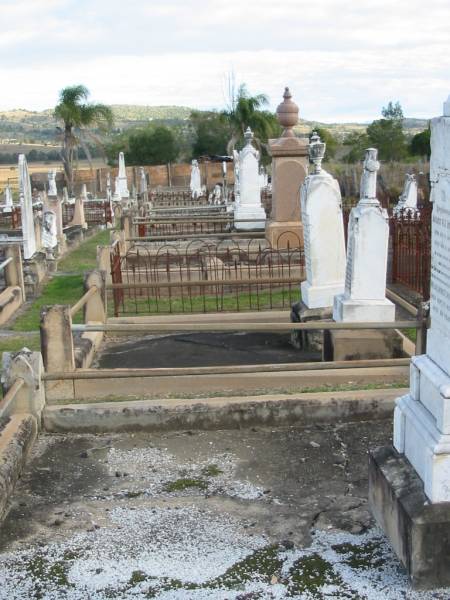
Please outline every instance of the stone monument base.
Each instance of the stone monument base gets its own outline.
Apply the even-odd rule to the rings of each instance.
[[[387,330],[359,329],[357,330],[331,330],[324,332],[324,348],[323,355],[325,361],[365,360],[394,358],[404,356],[402,348],[402,339],[394,330]]]
[[[425,492],[431,502],[450,502],[450,486],[449,482],[450,464],[450,378],[427,354],[411,358],[410,393],[397,400],[394,422],[394,445],[397,451],[405,455],[424,483]]]
[[[266,238],[272,248],[285,249],[289,246],[291,249],[300,247],[303,248],[303,225],[300,221],[290,222],[280,222],[270,221],[266,227]]]
[[[344,290],[344,285],[342,282],[333,284],[323,285],[312,285],[306,280],[301,283],[301,289],[302,301],[307,308],[312,309],[322,309],[322,307],[329,307],[331,313],[334,300],[334,296],[343,294]]]
[[[241,204],[236,207],[234,214],[234,226],[237,231],[264,230],[266,223],[266,213],[262,206],[248,207]]]
[[[354,300],[346,297],[344,293],[334,298],[333,313],[333,319],[339,322],[343,321],[348,322],[391,322],[395,321],[395,305],[387,299],[379,300]]]
[[[424,492],[423,483],[408,461],[391,446],[376,449],[369,453],[369,505],[373,515],[387,536],[395,552],[405,568],[415,588],[445,587],[450,585],[450,502],[430,504]]]
[[[303,301],[292,304],[291,315],[291,322],[329,321],[332,321],[332,307],[318,308],[312,309],[307,307]],[[322,351],[324,346],[323,340],[324,336],[323,330],[309,331],[304,331],[296,330],[291,333],[291,344],[298,349],[308,349]]]

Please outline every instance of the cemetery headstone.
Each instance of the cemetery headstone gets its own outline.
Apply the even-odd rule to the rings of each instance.
[[[48,188],[47,195],[51,197],[56,197],[57,195],[56,178],[56,170],[52,170],[48,172]]]
[[[398,216],[403,214],[412,217],[417,214],[418,188],[416,178],[414,174],[406,174],[404,186],[402,193],[397,204],[393,210],[394,215]]]
[[[311,139],[309,150],[311,162],[315,165],[314,172],[306,178],[301,189],[301,212],[303,225],[306,272],[306,280],[301,283],[301,290],[302,300],[306,307],[310,309],[332,307],[334,296],[344,292],[346,257],[341,195],[338,181],[320,167],[325,153],[325,144],[320,142],[320,138],[315,134]]]
[[[129,199],[130,195],[128,188],[128,184],[127,177],[124,154],[123,152],[119,152],[119,160],[118,177],[116,181],[118,185],[116,188],[116,192],[120,197],[122,199]]]
[[[450,585],[450,303],[450,98],[444,105],[444,116],[431,120],[431,159],[430,164],[431,200],[433,204],[432,228],[431,288],[430,311],[431,324],[428,332],[426,353],[412,358],[410,369],[410,392],[397,399],[394,418],[394,444],[371,451],[369,459],[369,502],[373,514],[389,538],[395,551],[407,570],[414,586],[423,587],[442,587]]]
[[[197,160],[193,160],[191,165],[190,186],[191,196],[194,198],[200,197],[202,195],[201,176],[199,166]]]
[[[24,256],[25,261],[31,259],[35,254],[37,250],[35,227],[33,209],[31,183],[26,159],[24,154],[20,154],[18,159],[19,177],[19,188],[21,211],[22,229]]]
[[[385,296],[388,252],[389,230],[387,211],[382,208],[376,196],[376,183],[379,166],[376,149],[370,147],[366,152],[361,181],[360,198],[357,206],[351,210],[348,232],[347,257],[344,293],[336,296],[334,300],[333,317],[335,321],[348,321],[387,322],[395,320],[395,307]]]
[[[284,89],[283,102],[277,107],[277,117],[280,124],[284,129],[281,138],[269,140],[269,152],[272,157],[272,213],[266,229],[266,238],[273,247],[285,247],[289,244],[292,249],[302,244],[303,235],[300,211],[299,190],[307,174],[308,164],[308,140],[296,137],[293,128],[298,123],[299,108],[292,99],[292,95],[288,87]]]
[[[245,141],[245,145],[239,156],[240,201],[234,212],[235,228],[238,230],[247,230],[264,229],[265,226],[266,216],[264,209],[261,204],[261,196],[259,174],[259,153],[253,145],[253,132],[248,127],[244,135]]]

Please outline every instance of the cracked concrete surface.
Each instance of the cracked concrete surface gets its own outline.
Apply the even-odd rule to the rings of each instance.
[[[0,531],[0,577],[6,583],[0,590],[0,598],[16,598],[14,589],[31,598],[224,598],[345,597],[326,593],[328,584],[349,586],[342,574],[323,579],[325,584],[312,595],[300,585],[298,575],[286,575],[287,565],[295,565],[309,551],[315,558],[321,535],[349,535],[357,541],[364,532],[371,533],[374,524],[367,505],[367,448],[390,443],[391,420],[315,426],[204,432],[192,431],[150,434],[80,435],[41,435],[14,496],[10,511]],[[249,576],[238,584],[230,576],[224,592],[224,575],[255,552],[273,552],[273,572]],[[355,593],[347,598],[429,598],[408,591],[407,580],[395,558],[389,554],[389,568],[394,568],[402,594],[392,596]],[[370,583],[361,584],[359,572],[352,574],[352,590],[377,588]],[[261,564],[272,565],[266,555]],[[292,590],[304,590],[297,596]]]

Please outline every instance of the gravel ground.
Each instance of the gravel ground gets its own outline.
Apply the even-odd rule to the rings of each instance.
[[[128,598],[249,600],[290,598],[406,599],[449,599],[450,590],[417,593],[410,590],[407,578],[380,531],[376,529],[367,508],[367,448],[390,442],[391,421],[302,428],[257,429],[236,431],[90,436],[41,435],[16,491],[10,511],[0,531],[0,599],[91,599]]]

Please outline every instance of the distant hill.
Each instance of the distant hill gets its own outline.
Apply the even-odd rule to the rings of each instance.
[[[20,108],[7,111],[0,111],[0,144],[20,143],[24,142],[45,145],[55,142],[55,122],[52,109],[41,111],[31,111]],[[169,124],[185,122],[189,117],[192,109],[184,106],[155,106],[133,105],[112,105],[117,129],[126,129],[132,127],[142,126],[151,121],[167,122]],[[312,121],[301,120],[295,130],[300,134],[306,135],[316,127],[324,127],[340,138],[353,131],[363,131],[368,123],[324,123]],[[405,118],[404,123],[405,129],[411,134],[424,130],[428,123],[428,119],[419,119]]]

